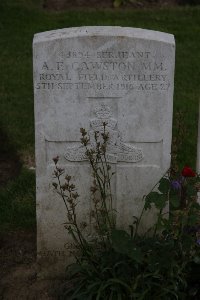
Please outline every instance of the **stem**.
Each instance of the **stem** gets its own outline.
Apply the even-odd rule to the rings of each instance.
[[[103,181],[101,177],[99,175],[97,170],[94,165],[93,161],[90,158],[90,163],[92,167],[94,174],[94,176],[96,179],[97,180],[100,191],[103,207],[105,210],[107,218],[108,223],[111,228],[112,228],[110,222],[108,211],[106,204],[106,196],[105,181]],[[103,166],[103,162],[101,162],[102,164]],[[103,188],[102,186],[103,183]]]
[[[159,212],[157,222],[155,225],[154,234],[153,232],[153,237],[155,237],[157,232],[158,224],[159,217],[160,217],[162,213],[162,209],[160,209]]]
[[[72,236],[77,244],[79,239],[79,242],[81,247],[84,252],[87,252],[87,250],[84,245],[85,241],[79,229],[76,221],[76,217],[73,205],[72,207],[73,211],[73,215],[74,219],[71,221],[74,221],[70,224],[72,225],[76,228],[76,232],[78,236],[78,240],[75,235],[73,229],[71,231]],[[61,196],[63,200],[69,216],[71,214],[70,210],[65,200],[66,195],[64,193],[61,187],[60,176],[59,174],[57,177],[59,185],[60,193]],[[71,191],[70,193],[70,198],[72,198]],[[83,242],[84,240],[84,244]]]
[[[110,193],[109,195],[110,203],[110,208],[109,208],[112,213],[113,209],[113,202],[112,193],[111,184],[111,180],[112,174],[110,177],[109,170],[109,165],[107,161],[105,153],[104,152],[104,156],[106,167],[107,175],[108,181],[107,179],[108,189]],[[112,216],[112,225],[114,228],[115,221],[113,215]]]
[[[101,239],[105,249],[106,249],[106,245],[103,234],[101,234],[101,227],[98,215],[98,210],[96,204],[95,206],[96,220],[98,225],[100,236]]]
[[[186,187],[182,185],[180,193],[180,197],[181,203],[180,204],[182,209],[186,208]]]
[[[65,195],[62,189],[61,188],[60,176],[58,175],[57,177],[59,185],[60,193],[61,196],[63,200],[67,210],[68,214],[70,214],[70,211],[65,200]]]
[[[144,212],[145,210],[145,206],[143,206],[143,208],[139,217],[137,221],[134,235],[133,239],[135,239],[136,235],[137,235],[139,226]],[[145,197],[146,196],[143,196],[143,201]]]

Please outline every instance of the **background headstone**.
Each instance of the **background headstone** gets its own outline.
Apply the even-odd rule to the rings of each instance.
[[[126,229],[133,221],[133,215],[139,216],[143,205],[142,196],[149,193],[153,187],[165,173],[170,165],[174,73],[175,45],[173,35],[159,32],[132,28],[110,27],[83,27],[58,30],[36,34],[33,41],[35,109],[37,200],[37,233],[38,261],[41,267],[41,276],[55,276],[62,273],[70,259],[69,255],[70,239],[63,224],[66,220],[66,214],[64,205],[57,195],[53,192],[52,183],[52,175],[54,168],[52,158],[58,155],[60,159],[60,165],[66,169],[66,173],[72,175],[81,196],[78,208],[78,216],[80,220],[89,220],[91,175],[91,170],[80,143],[80,127],[84,128],[89,131],[92,138],[92,132],[101,126],[103,120],[107,121],[111,139],[108,154],[109,161],[116,172],[113,187],[118,226]],[[153,213],[143,222],[143,229],[148,228],[154,217]]]

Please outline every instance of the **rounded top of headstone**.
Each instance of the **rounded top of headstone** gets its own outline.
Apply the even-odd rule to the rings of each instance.
[[[76,37],[95,36],[100,36],[127,37],[134,38],[151,40],[158,41],[171,44],[175,44],[174,37],[172,34],[165,33],[157,31],[149,30],[138,28],[125,27],[115,26],[89,26],[85,27],[79,27],[67,28],[49,31],[38,33],[34,35],[34,39],[33,44],[37,43],[59,39],[64,39]]]

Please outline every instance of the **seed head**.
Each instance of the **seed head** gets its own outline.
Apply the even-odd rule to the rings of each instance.
[[[65,178],[68,182],[71,180],[71,176],[70,175],[66,175]]]
[[[84,128],[80,128],[81,135],[83,136],[83,137],[87,135],[87,132]]]

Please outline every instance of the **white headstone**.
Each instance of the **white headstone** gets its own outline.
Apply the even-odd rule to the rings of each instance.
[[[52,158],[58,155],[60,159],[60,165],[65,168],[68,174],[72,175],[81,196],[78,208],[78,216],[80,220],[89,220],[91,175],[91,170],[80,143],[80,127],[92,132],[106,120],[110,134],[109,160],[116,173],[114,185],[115,206],[117,211],[117,222],[120,227],[127,228],[133,221],[132,215],[140,215],[143,204],[141,199],[144,194],[148,194],[152,188],[166,172],[170,166],[174,77],[175,44],[173,35],[154,31],[140,29],[116,27],[82,27],[58,30],[40,33],[35,35],[33,44],[35,109],[37,200],[37,233],[38,261],[41,266],[41,275],[46,276],[54,276],[62,273],[66,265],[70,261],[68,248],[70,239],[63,224],[66,220],[66,211],[61,199],[53,192],[52,183],[52,175],[54,168]],[[151,217],[145,219],[144,227],[148,227],[152,221]]]

